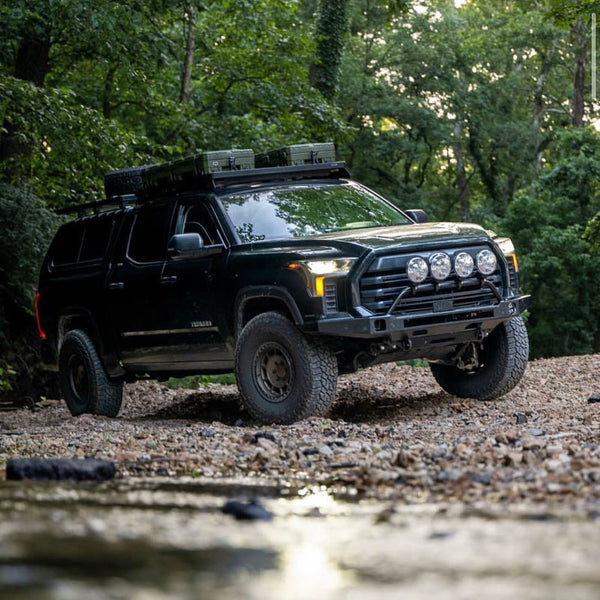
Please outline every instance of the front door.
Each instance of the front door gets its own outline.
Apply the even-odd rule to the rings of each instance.
[[[224,239],[211,210],[202,200],[197,199],[193,203],[180,205],[177,212],[175,233],[196,233],[200,236],[203,248],[198,256],[168,258],[164,266],[162,277],[167,288],[165,304],[167,327],[170,332],[168,338],[172,359],[170,370],[209,372],[229,370],[233,369],[233,350],[228,343],[227,321],[223,304],[219,298],[221,277],[227,257]]]

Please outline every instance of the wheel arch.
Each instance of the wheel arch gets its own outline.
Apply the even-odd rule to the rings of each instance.
[[[100,353],[104,348],[104,343],[98,327],[92,315],[88,310],[81,308],[72,308],[64,311],[59,318],[57,329],[57,344],[59,351],[65,336],[69,331],[76,329],[84,330],[97,346]]]
[[[244,326],[254,317],[265,312],[281,312],[287,316],[294,324],[300,325],[304,322],[302,315],[291,294],[284,288],[276,286],[258,286],[244,288],[239,292],[235,302],[234,317],[234,326],[235,338],[237,339]]]
[[[94,344],[105,369],[111,378],[120,378],[126,373],[120,364],[117,351],[114,340],[110,336],[108,331],[102,331],[93,315],[91,311],[83,307],[72,307],[64,310],[58,320],[57,327],[56,353],[58,358],[65,335],[70,331],[77,329],[84,331],[90,338]]]

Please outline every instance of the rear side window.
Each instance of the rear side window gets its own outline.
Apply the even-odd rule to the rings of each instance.
[[[101,260],[106,254],[111,237],[114,224],[114,219],[97,219],[87,223],[85,228],[79,261],[82,262],[86,261]]]
[[[106,256],[113,232],[115,220],[113,216],[102,218],[91,218],[66,224],[57,233],[52,249],[51,266],[57,267],[85,262],[100,261]]]
[[[78,259],[83,235],[83,229],[79,223],[71,223],[61,227],[56,236],[53,247],[52,262],[52,266],[59,266],[76,263]]]

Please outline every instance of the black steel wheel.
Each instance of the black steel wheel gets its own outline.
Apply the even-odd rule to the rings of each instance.
[[[430,367],[433,375],[440,386],[449,393],[458,397],[482,400],[490,400],[504,395],[514,388],[520,381],[527,367],[529,344],[526,328],[521,317],[516,317],[497,326],[483,342],[470,344],[455,365],[448,365],[432,363]]]
[[[86,413],[115,417],[121,408],[123,385],[122,381],[113,381],[109,379],[98,356],[95,346],[89,336],[83,330],[72,330],[66,334],[59,352],[59,376],[61,391],[71,413],[76,416]]]
[[[281,313],[267,312],[252,318],[243,329],[237,341],[235,367],[238,386],[246,408],[253,417],[261,422],[287,424],[314,415],[322,414],[328,410],[333,401],[337,384],[337,362],[332,352],[320,343],[305,336]]]

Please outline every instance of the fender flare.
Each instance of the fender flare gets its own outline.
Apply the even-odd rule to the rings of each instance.
[[[304,320],[300,311],[294,299],[290,293],[286,288],[279,286],[249,286],[241,289],[237,294],[234,306],[234,333],[236,340],[240,332],[243,319],[244,309],[248,302],[257,299],[272,299],[283,303],[288,310],[293,320],[294,324],[299,326],[303,324]]]

